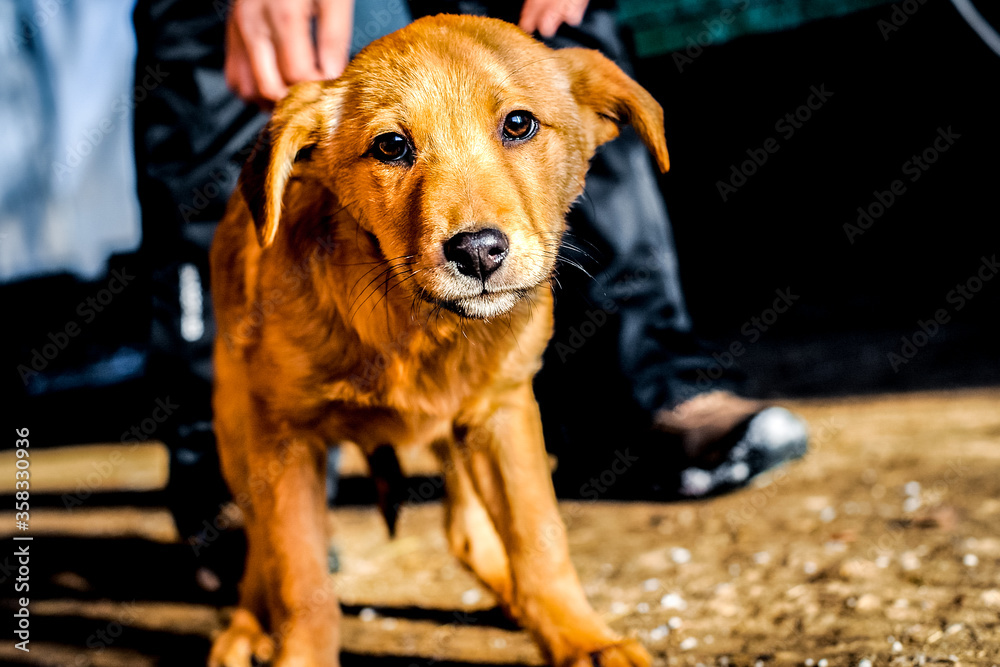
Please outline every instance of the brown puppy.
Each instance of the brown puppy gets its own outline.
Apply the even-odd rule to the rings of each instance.
[[[552,330],[550,283],[567,211],[583,189],[586,167],[597,146],[617,136],[619,123],[631,122],[664,171],[668,166],[660,108],[647,93],[598,52],[580,49],[551,50],[508,23],[485,18],[442,16],[420,20],[366,48],[336,81],[297,85],[277,109],[246,167],[212,249],[212,283],[217,319],[215,421],[224,473],[245,515],[250,548],[239,607],[228,630],[213,644],[211,666],[245,667],[254,655],[283,667],[336,666],[339,610],[327,571],[324,488],[326,447],[351,440],[370,454],[383,445],[432,444],[441,458],[448,492],[447,532],[452,550],[489,586],[555,665],[647,665],[650,659],[641,645],[615,636],[590,607],[572,566],[549,475],[539,415],[530,384]]]

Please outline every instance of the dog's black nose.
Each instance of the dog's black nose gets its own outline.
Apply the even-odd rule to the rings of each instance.
[[[509,238],[502,232],[496,229],[489,228],[474,232],[465,232],[457,234],[444,243],[444,256],[449,261],[454,261],[460,273],[485,281],[502,263],[509,251]]]

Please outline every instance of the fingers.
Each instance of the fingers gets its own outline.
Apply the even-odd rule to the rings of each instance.
[[[331,79],[338,77],[342,72],[348,61],[352,33],[354,0],[326,0],[318,5],[316,38],[318,53],[318,65],[324,79]]]
[[[526,0],[522,9],[519,25],[522,29],[529,33],[539,32],[543,37],[552,37],[563,23],[575,26],[581,22],[589,0]]]
[[[279,3],[274,0],[265,3],[266,17],[270,25],[270,40],[266,45],[274,54],[282,81],[286,88],[294,83],[321,78],[312,36],[312,2],[303,3],[299,0],[283,0]]]
[[[269,106],[285,95],[292,84],[303,81],[334,78],[341,73],[348,59],[354,0],[236,0],[228,17],[225,70],[227,84],[244,100]],[[316,18],[316,40],[314,45],[312,20]]]

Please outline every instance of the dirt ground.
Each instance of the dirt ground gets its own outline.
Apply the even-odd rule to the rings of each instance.
[[[574,561],[595,608],[619,631],[641,638],[659,665],[822,665],[1000,664],[1000,389],[858,398],[790,403],[812,426],[809,456],[755,482],[754,487],[710,501],[672,504],[563,502]],[[12,638],[0,644],[0,663],[26,665],[199,665],[227,611],[189,596],[173,573],[183,558],[168,513],[158,508],[80,508],[67,512],[53,508],[32,514],[33,553],[39,554],[31,576],[40,591],[31,600],[33,631],[30,654],[14,650]],[[418,667],[439,663],[540,664],[539,654],[526,636],[502,620],[490,595],[447,555],[438,503],[404,509],[397,539],[389,540],[382,521],[370,507],[334,511],[341,571],[337,576],[345,611],[343,639],[346,663]]]

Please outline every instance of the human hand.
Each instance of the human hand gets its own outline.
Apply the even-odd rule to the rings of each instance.
[[[525,0],[518,25],[526,32],[530,34],[537,30],[543,37],[552,37],[563,22],[575,26],[580,25],[589,0]]]
[[[268,107],[285,95],[289,86],[300,81],[330,79],[340,75],[347,63],[352,32],[353,0],[234,0],[226,25],[226,53],[224,70],[227,85],[244,100]],[[314,44],[312,28],[313,16],[316,20],[316,38]]]

